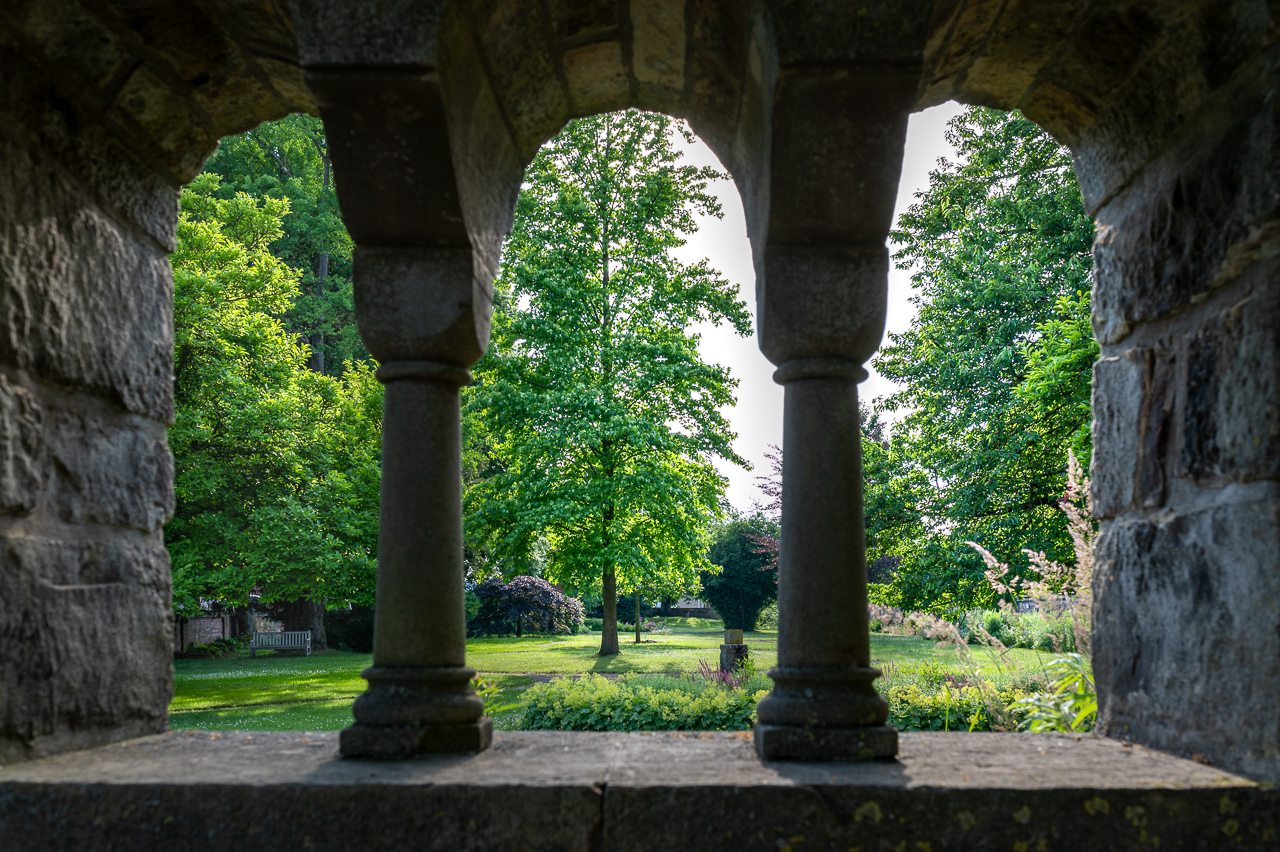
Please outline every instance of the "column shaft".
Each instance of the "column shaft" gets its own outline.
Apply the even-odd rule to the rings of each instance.
[[[459,391],[453,382],[424,379],[399,379],[386,384],[384,402],[383,451],[376,604],[374,666],[465,666],[465,610],[463,584]]]
[[[869,666],[862,476],[856,385],[853,378],[825,377],[791,381],[785,389],[784,436],[784,484],[779,571],[779,611],[787,616],[779,623],[778,666]]]

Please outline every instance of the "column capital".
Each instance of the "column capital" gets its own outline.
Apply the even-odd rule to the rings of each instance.
[[[757,298],[761,351],[779,367],[789,362],[846,361],[858,368],[878,347],[883,333],[887,304],[888,249],[881,242],[872,244],[804,245],[771,243],[766,247],[764,279],[758,283]]]
[[[475,275],[472,250],[468,247],[382,246],[357,246],[353,260],[357,322],[363,339],[371,354],[381,362],[438,362],[464,370],[480,359],[488,343],[492,305],[491,284]]]

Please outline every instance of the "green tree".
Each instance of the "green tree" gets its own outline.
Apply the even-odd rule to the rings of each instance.
[[[725,481],[712,465],[715,456],[746,465],[730,448],[734,435],[718,409],[732,404],[735,382],[726,368],[702,362],[693,323],[728,322],[742,335],[750,334],[749,316],[734,287],[704,262],[682,264],[670,253],[697,229],[695,214],[722,215],[706,184],[722,175],[711,169],[682,165],[671,134],[693,135],[683,124],[661,115],[631,111],[575,120],[543,148],[528,169],[496,289],[492,344],[476,370],[476,386],[466,391],[466,410],[480,415],[489,431],[494,469],[467,489],[469,536],[497,559],[519,567],[539,540],[546,540],[547,575],[582,590],[602,590],[605,617],[600,654],[617,654],[617,591],[643,591],[655,599],[696,588],[698,574],[706,568],[707,529],[721,515]]]
[[[301,273],[296,297],[277,315],[289,331],[305,339],[310,347],[309,368],[339,376],[347,364],[369,359],[355,324],[351,276],[352,241],[343,224],[335,189],[327,141],[320,119],[297,113],[237,135],[224,138],[204,169],[222,180],[217,196],[226,200],[242,192],[256,199],[289,200],[288,210],[281,218],[280,235],[271,243],[271,253]]]
[[[271,252],[290,202],[269,197],[257,200],[242,192],[223,200],[218,177],[204,173],[182,192],[177,251],[172,256],[175,290],[175,422],[169,437],[175,460],[176,512],[165,533],[173,564],[175,609],[180,613],[196,610],[202,597],[233,606],[246,605],[252,592],[265,604],[292,600],[372,602],[380,453],[381,390],[368,364],[351,365],[340,380],[306,369],[307,352],[275,317],[285,312],[297,292],[297,273]]]
[[[1072,548],[1057,500],[1064,490],[1067,448],[1087,449],[1090,367],[1097,354],[1087,322],[1092,266],[1093,225],[1083,207],[1069,152],[1020,114],[973,107],[951,121],[947,135],[961,157],[958,162],[940,161],[927,189],[901,218],[893,235],[899,267],[912,269],[919,312],[908,331],[893,336],[873,363],[881,374],[905,386],[880,404],[882,409],[905,413],[896,434],[907,473],[919,479],[903,492],[913,494],[927,533],[906,544],[894,583],[897,602],[907,607],[945,609],[987,602],[991,592],[982,578],[983,562],[963,541],[976,540],[1002,560],[1025,570],[1024,547],[1047,552],[1052,559],[1071,560]]]
[[[755,630],[761,610],[777,599],[777,575],[776,550],[770,545],[777,542],[778,527],[776,522],[758,514],[750,517],[737,517],[717,527],[708,555],[709,561],[721,569],[716,573],[705,572],[701,577],[703,589],[701,595],[722,617],[726,629]]]

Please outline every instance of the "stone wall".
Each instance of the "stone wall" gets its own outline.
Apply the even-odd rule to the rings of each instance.
[[[161,529],[173,512],[173,463],[165,435],[172,418],[172,274],[166,257],[174,246],[179,184],[197,172],[219,137],[296,109],[313,109],[291,51],[287,19],[271,2],[240,9],[219,25],[204,7],[193,3],[176,16],[165,4],[88,6],[70,0],[16,0],[0,7],[0,764],[164,729],[172,686],[173,618],[170,606],[170,567]]]
[[[1271,779],[1280,778],[1280,401],[1280,106],[1275,101],[1280,53],[1269,47],[1243,66],[1197,116],[1192,128],[1141,169],[1099,212],[1094,323],[1104,354],[1095,371],[1095,509],[1104,521],[1096,552],[1095,666],[1101,698],[1101,726],[1104,731]]]

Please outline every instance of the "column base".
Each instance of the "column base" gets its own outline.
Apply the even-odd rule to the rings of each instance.
[[[754,731],[754,740],[757,753],[762,760],[831,761],[846,761],[894,758],[898,751],[898,733],[895,727],[887,725],[860,727],[805,727],[769,724],[757,722]]]
[[[340,753],[347,758],[386,760],[433,754],[464,754],[481,752],[492,744],[492,721],[486,716],[473,722],[432,724],[377,725],[358,722],[354,725],[342,730],[340,736]]]

